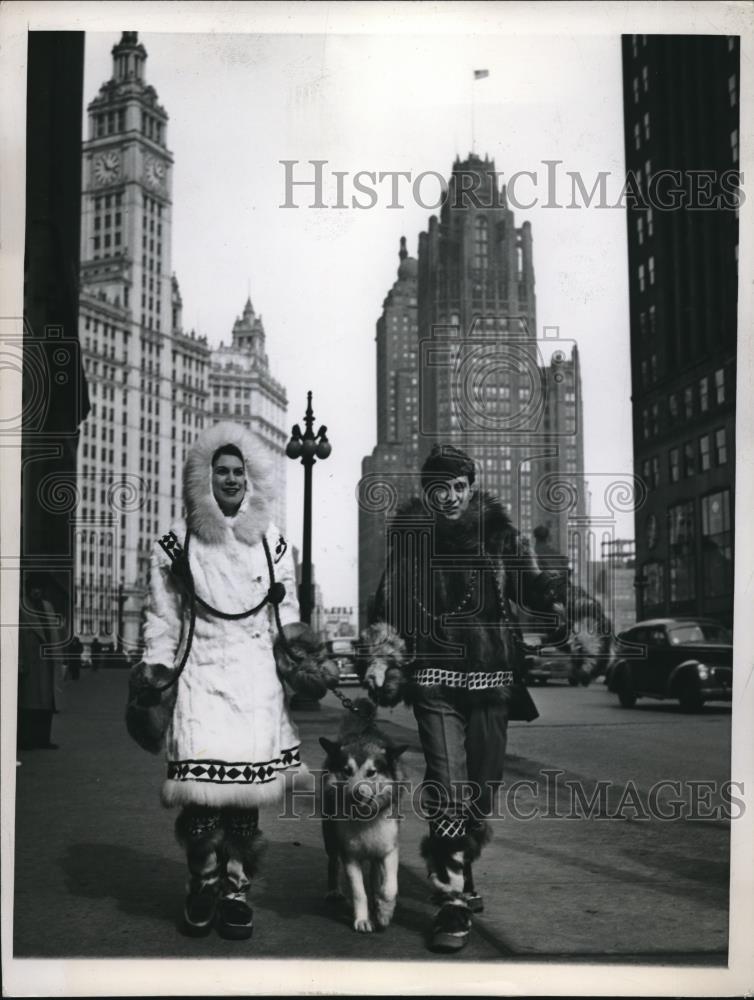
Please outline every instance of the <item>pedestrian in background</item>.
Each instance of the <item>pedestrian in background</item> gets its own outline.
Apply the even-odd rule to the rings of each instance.
[[[68,670],[68,675],[72,681],[78,681],[80,677],[82,658],[83,646],[78,636],[74,636],[69,645],[67,654]]]
[[[91,667],[93,672],[97,672],[101,666],[102,650],[102,646],[97,637],[95,636],[91,643],[90,652]]]
[[[38,749],[59,749],[51,740],[52,716],[61,709],[65,669],[60,647],[62,636],[56,621],[56,611],[45,595],[45,577],[41,574],[28,574],[19,614],[18,711],[17,743],[20,750]]]

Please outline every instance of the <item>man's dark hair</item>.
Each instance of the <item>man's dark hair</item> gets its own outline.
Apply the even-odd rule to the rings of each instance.
[[[218,448],[212,455],[211,464],[213,469],[219,457],[224,454],[231,455],[238,458],[245,465],[242,453],[236,445],[228,444]]]
[[[451,445],[434,445],[421,470],[421,477],[422,487],[426,488],[436,482],[463,476],[467,476],[470,486],[474,483],[476,470],[474,461],[463,451]]]

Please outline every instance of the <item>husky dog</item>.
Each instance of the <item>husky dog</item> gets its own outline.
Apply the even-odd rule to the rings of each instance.
[[[403,776],[397,760],[406,749],[405,745],[396,746],[377,727],[374,719],[376,708],[368,699],[359,699],[355,705],[357,712],[346,714],[337,741],[319,738],[326,753],[322,806],[324,843],[328,858],[328,899],[338,898],[338,872],[342,863],[352,902],[353,929],[364,934],[389,925],[396,905],[399,849],[399,810]]]

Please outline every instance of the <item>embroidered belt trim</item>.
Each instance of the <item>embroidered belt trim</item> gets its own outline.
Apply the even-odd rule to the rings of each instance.
[[[476,672],[453,671],[448,669],[429,667],[416,670],[413,676],[414,681],[422,686],[428,686],[443,685],[455,688],[465,688],[472,690],[502,687],[510,685],[514,683],[513,671]]]
[[[300,748],[297,746],[282,752],[280,757],[264,762],[228,762],[217,760],[193,760],[167,761],[167,776],[169,780],[184,781],[195,781],[226,784],[259,784],[273,781],[279,772],[294,767],[300,766]]]

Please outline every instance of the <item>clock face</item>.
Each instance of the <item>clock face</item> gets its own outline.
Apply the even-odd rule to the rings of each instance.
[[[99,155],[95,158],[93,166],[95,183],[102,185],[108,184],[118,180],[120,173],[120,157],[117,151],[110,151]]]
[[[145,179],[150,186],[156,188],[162,186],[166,173],[166,168],[163,161],[151,157],[146,161],[145,168]]]

